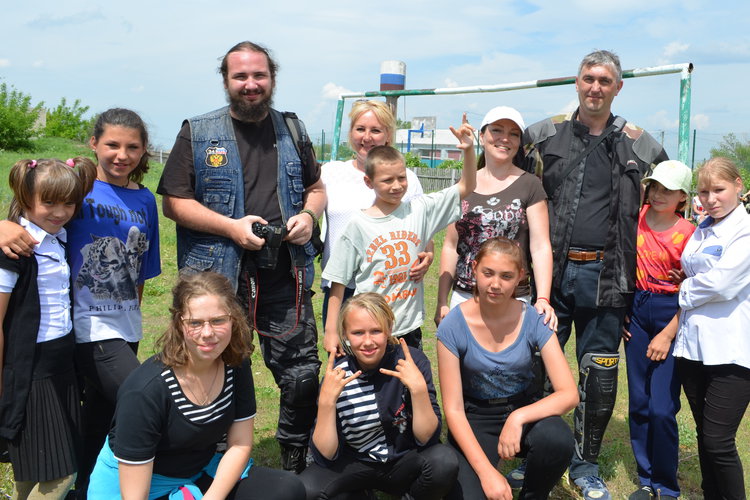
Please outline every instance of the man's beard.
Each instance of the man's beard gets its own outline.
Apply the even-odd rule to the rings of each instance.
[[[246,101],[240,96],[235,97],[227,92],[227,99],[230,105],[230,109],[234,117],[241,121],[255,123],[260,121],[266,117],[272,105],[272,94],[255,103],[251,103]]]

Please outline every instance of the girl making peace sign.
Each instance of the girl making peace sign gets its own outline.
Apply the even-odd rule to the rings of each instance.
[[[422,352],[391,336],[394,315],[383,297],[375,293],[363,293],[350,298],[342,308],[338,321],[339,339],[347,355],[338,359],[331,352],[319,395],[317,421],[312,436],[311,445],[314,461],[300,476],[307,489],[307,499],[330,498],[362,498],[362,490],[381,490],[393,495],[409,494],[416,499],[441,498],[455,480],[458,464],[456,456],[451,449],[439,443],[441,417],[428,359]]]

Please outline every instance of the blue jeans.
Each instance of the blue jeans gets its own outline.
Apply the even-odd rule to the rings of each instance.
[[[602,261],[579,262],[567,260],[563,272],[561,286],[557,288],[553,287],[551,295],[551,303],[558,317],[558,339],[563,349],[570,336],[574,325],[576,336],[576,358],[579,364],[585,353],[614,354],[618,352],[626,308],[601,307],[597,305],[598,280],[602,267]],[[594,462],[586,462],[574,452],[569,473],[572,480],[586,476],[599,476],[598,464]],[[608,422],[610,416],[604,416]]]
[[[625,343],[629,397],[629,427],[631,444],[636,462],[639,481],[642,486],[650,486],[655,492],[660,490],[662,495],[679,496],[680,492],[677,477],[679,440],[676,415],[680,408],[680,383],[676,373],[675,360],[672,354],[672,345],[666,360],[654,363],[645,356],[650,342],[671,320],[679,308],[677,294],[660,294],[637,290],[631,311],[628,330],[632,336]]]

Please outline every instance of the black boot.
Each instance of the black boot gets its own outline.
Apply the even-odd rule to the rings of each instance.
[[[280,443],[281,451],[281,457],[282,467],[284,470],[291,471],[297,474],[301,473],[306,467],[307,447],[302,447]]]

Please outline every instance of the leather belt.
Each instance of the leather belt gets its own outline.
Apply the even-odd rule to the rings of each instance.
[[[580,262],[598,261],[603,259],[604,251],[602,250],[593,250],[589,251],[583,250],[570,250],[567,256],[568,260]]]

